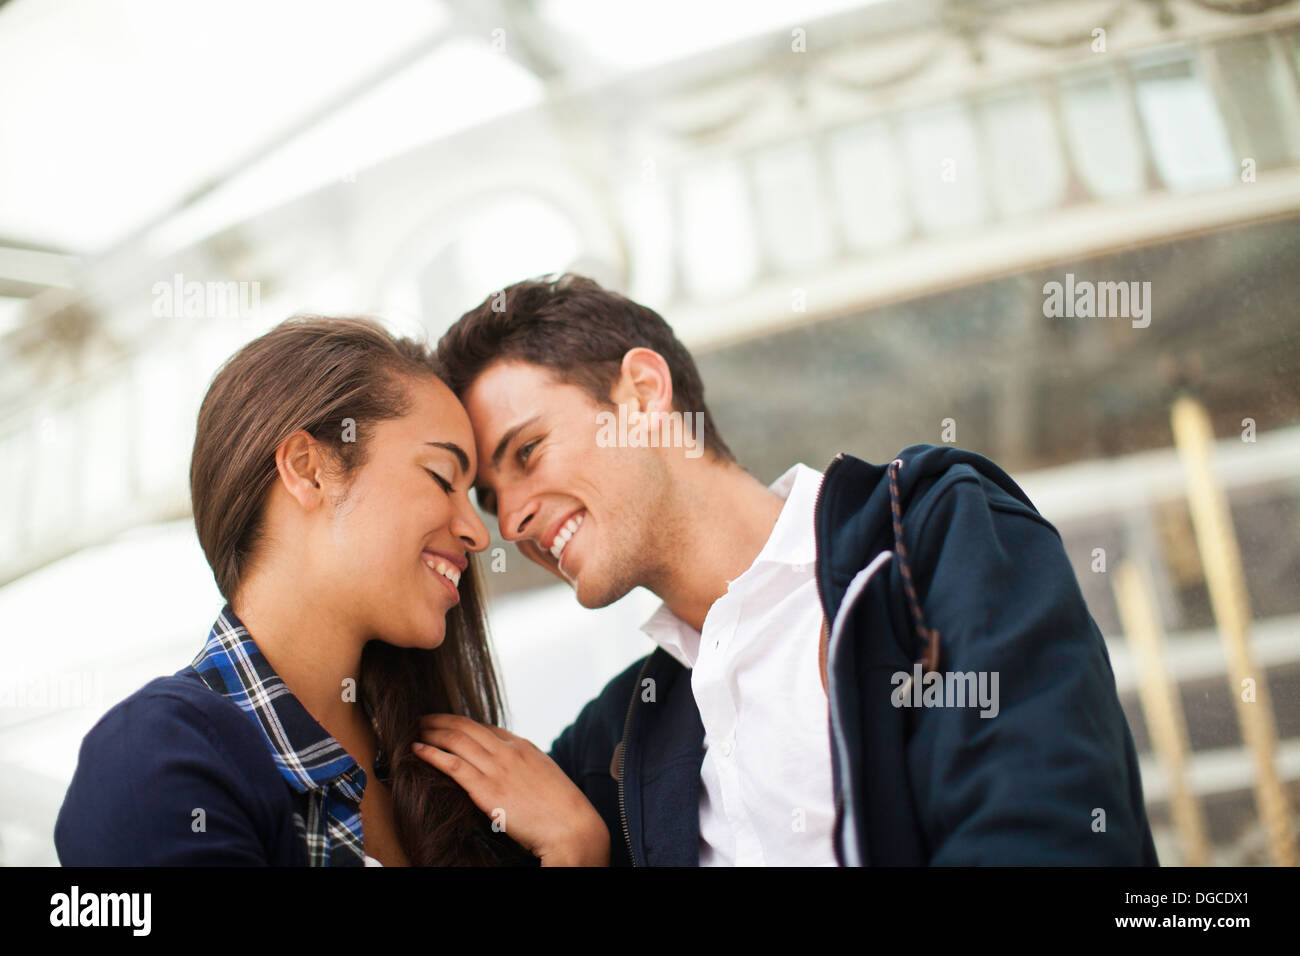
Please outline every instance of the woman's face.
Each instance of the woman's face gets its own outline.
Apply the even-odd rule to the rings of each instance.
[[[334,504],[328,523],[329,549],[333,558],[330,578],[340,612],[348,616],[363,634],[402,647],[436,648],[445,638],[447,612],[460,601],[455,580],[465,571],[467,551],[483,551],[490,538],[468,495],[476,474],[475,443],[466,411],[442,381],[431,377],[407,382],[410,410],[403,417],[380,422],[370,428],[364,463],[348,477],[344,496]]]

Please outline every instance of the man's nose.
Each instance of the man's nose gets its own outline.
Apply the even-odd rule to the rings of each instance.
[[[516,508],[502,508],[499,512],[499,528],[503,540],[514,542],[540,533],[538,526],[538,517],[539,503],[534,499],[529,499]]]

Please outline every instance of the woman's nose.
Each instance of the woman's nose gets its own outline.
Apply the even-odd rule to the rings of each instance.
[[[466,510],[459,512],[453,522],[453,533],[464,542],[468,550],[475,552],[480,552],[486,549],[490,541],[490,533],[472,505],[468,505]]]

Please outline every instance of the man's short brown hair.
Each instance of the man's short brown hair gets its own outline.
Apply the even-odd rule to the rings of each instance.
[[[644,347],[661,354],[669,367],[673,389],[673,409],[684,414],[703,413],[704,448],[723,461],[736,460],[717,429],[704,399],[704,387],[693,359],[660,314],[577,274],[566,273],[561,276],[523,280],[494,293],[451,326],[438,342],[438,355],[445,369],[447,385],[461,398],[483,372],[501,360],[518,360],[549,369],[559,381],[580,387],[598,404],[612,406],[611,391],[619,375],[623,357],[630,349]]]

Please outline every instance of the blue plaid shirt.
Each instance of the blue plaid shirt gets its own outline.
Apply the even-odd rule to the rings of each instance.
[[[310,866],[364,866],[364,848],[360,804],[368,775],[332,736],[312,717],[270,665],[228,604],[218,617],[205,644],[191,665],[208,687],[232,701],[251,719],[263,736],[277,768],[295,795],[295,824]]]

